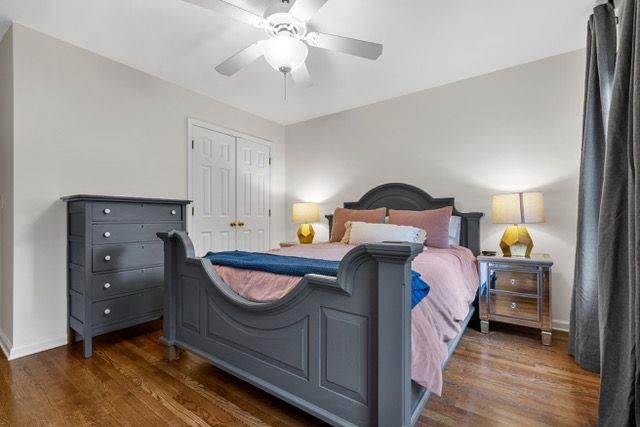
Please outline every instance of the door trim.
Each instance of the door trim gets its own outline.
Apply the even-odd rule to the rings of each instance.
[[[192,140],[192,127],[194,126],[221,133],[237,138],[242,138],[269,147],[270,157],[273,157],[272,141],[256,136],[213,124],[195,118],[187,117],[187,138],[186,142],[187,158],[187,199],[194,201],[193,197],[192,166],[193,162],[192,157],[192,150],[191,146]],[[191,231],[192,221],[192,206],[187,206],[185,226],[188,234]],[[271,212],[272,206],[272,172],[270,164],[269,173],[269,209]],[[269,216],[269,246],[271,246],[271,229],[272,221],[271,216]],[[236,168],[236,179],[237,177],[237,166]]]

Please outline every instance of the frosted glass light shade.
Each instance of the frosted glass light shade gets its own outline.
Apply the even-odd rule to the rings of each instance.
[[[285,34],[280,34],[270,39],[265,43],[264,52],[265,60],[275,69],[279,71],[285,69],[289,72],[299,68],[305,61],[308,54],[308,48],[305,43],[298,39]]]
[[[545,221],[543,195],[539,192],[532,192],[530,193],[518,193],[494,195],[492,198],[492,219],[494,224],[521,224],[540,223]]]
[[[292,207],[292,222],[307,224],[305,223],[320,222],[320,212],[319,205],[315,203],[294,203]]]

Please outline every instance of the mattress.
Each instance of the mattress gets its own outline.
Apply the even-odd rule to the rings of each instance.
[[[429,295],[412,309],[412,379],[433,393],[440,395],[442,391],[442,367],[448,355],[447,342],[452,339],[460,332],[462,319],[464,320],[475,297],[479,283],[478,269],[475,257],[466,247],[453,246],[448,249],[426,248],[412,261],[412,269],[418,272],[431,288]],[[216,266],[216,271],[225,282],[236,292],[245,298],[254,301],[269,301],[281,298],[293,289],[301,277],[281,275],[266,272],[238,269],[230,267]],[[334,260],[340,260],[355,246],[341,243],[325,243],[321,244],[300,245],[269,251],[275,254]]]

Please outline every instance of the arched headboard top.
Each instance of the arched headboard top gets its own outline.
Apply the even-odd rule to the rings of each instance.
[[[401,183],[388,183],[376,187],[369,191],[356,202],[344,202],[344,208],[362,210],[384,207],[388,209],[409,210],[429,210],[449,206],[453,206],[453,215],[461,217],[461,233],[460,244],[468,248],[477,256],[480,251],[480,219],[484,214],[480,212],[463,213],[456,209],[454,197],[442,198],[434,198],[423,190],[412,185]],[[329,229],[331,234],[333,215],[325,215],[329,222]]]

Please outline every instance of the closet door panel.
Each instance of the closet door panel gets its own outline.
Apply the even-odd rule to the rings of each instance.
[[[192,126],[192,183],[195,214],[192,218],[191,229],[191,237],[198,257],[210,251],[224,251],[236,249],[236,230],[234,225],[236,218],[236,137],[217,132],[197,126]]]
[[[238,250],[253,251],[265,251],[270,249],[270,240],[269,229],[270,219],[269,215],[270,201],[270,166],[269,162],[270,150],[268,146],[241,138],[237,138],[237,171],[238,183],[237,188]]]

